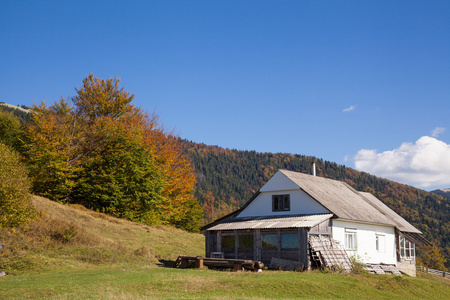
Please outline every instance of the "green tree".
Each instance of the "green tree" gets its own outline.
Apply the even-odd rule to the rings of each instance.
[[[0,110],[0,142],[16,150],[16,151],[20,151],[22,147],[22,143],[23,139],[24,131],[23,127],[18,118],[13,115],[12,113]]]
[[[96,123],[97,146],[90,154],[88,158],[84,161],[82,171],[79,176],[79,180],[74,190],[74,200],[88,207],[106,212],[119,217],[124,217],[130,220],[145,223],[149,225],[161,223],[161,207],[164,200],[162,193],[164,182],[155,160],[149,153],[147,148],[143,147],[140,135],[133,130],[107,117]]]
[[[1,143],[0,144],[0,227],[16,227],[32,219],[35,215],[35,211],[31,203],[31,196],[29,192],[30,184],[28,179],[26,167],[21,162],[18,154],[7,146]]]

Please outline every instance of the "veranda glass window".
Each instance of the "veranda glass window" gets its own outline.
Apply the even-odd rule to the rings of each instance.
[[[263,234],[261,238],[262,244],[262,248],[265,249],[276,249],[278,246],[278,235],[276,234]]]
[[[298,248],[299,238],[298,239],[298,234],[288,233],[283,233],[281,236],[282,242],[282,246],[280,246],[284,249],[293,249]]]
[[[405,259],[410,259],[414,258],[415,254],[415,244],[406,239],[402,236],[399,236],[399,248],[401,257]]]
[[[227,249],[234,249],[235,247],[235,236],[233,235],[229,235],[231,236],[222,236],[221,242],[222,244],[222,248]]]
[[[253,235],[239,235],[238,238],[238,248],[241,249],[246,249],[253,248],[254,246],[254,240]]]

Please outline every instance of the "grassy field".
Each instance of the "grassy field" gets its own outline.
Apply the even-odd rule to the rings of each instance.
[[[450,292],[450,280],[427,276],[416,278],[404,276],[360,274],[347,275],[316,272],[294,272],[268,271],[261,273],[216,271],[191,269],[177,269],[162,267],[120,267],[116,266],[66,272],[49,272],[0,278],[0,299],[36,299],[40,298],[53,299],[294,299],[298,298],[317,299],[341,298],[346,299],[448,299]]]
[[[0,278],[0,299],[227,299],[328,299],[332,298],[353,299],[447,299],[450,294],[450,279],[424,274],[416,278],[405,276],[358,274],[342,274],[319,272],[293,272],[265,271],[261,273],[244,272],[240,273],[202,269],[176,269],[170,267],[179,254],[194,255],[204,255],[204,239],[202,235],[190,233],[170,227],[151,227],[126,221],[88,210],[81,206],[62,205],[40,197],[34,197],[33,204],[40,212],[40,217],[25,227],[12,230],[0,229],[0,271],[5,271],[8,275]]]

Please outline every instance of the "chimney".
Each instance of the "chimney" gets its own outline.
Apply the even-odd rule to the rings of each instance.
[[[315,176],[316,176],[316,166],[315,162],[312,162],[311,166],[312,164],[312,175]]]

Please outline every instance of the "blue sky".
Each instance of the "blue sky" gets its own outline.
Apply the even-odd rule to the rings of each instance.
[[[131,1],[0,1],[0,100],[12,104],[31,105],[32,101],[51,103],[63,96],[71,98],[89,72],[100,78],[120,77],[126,90],[136,94],[135,104],[150,112],[156,111],[165,127],[192,141],[234,149],[311,155],[428,190],[436,188],[450,188],[450,17],[450,1]]]

